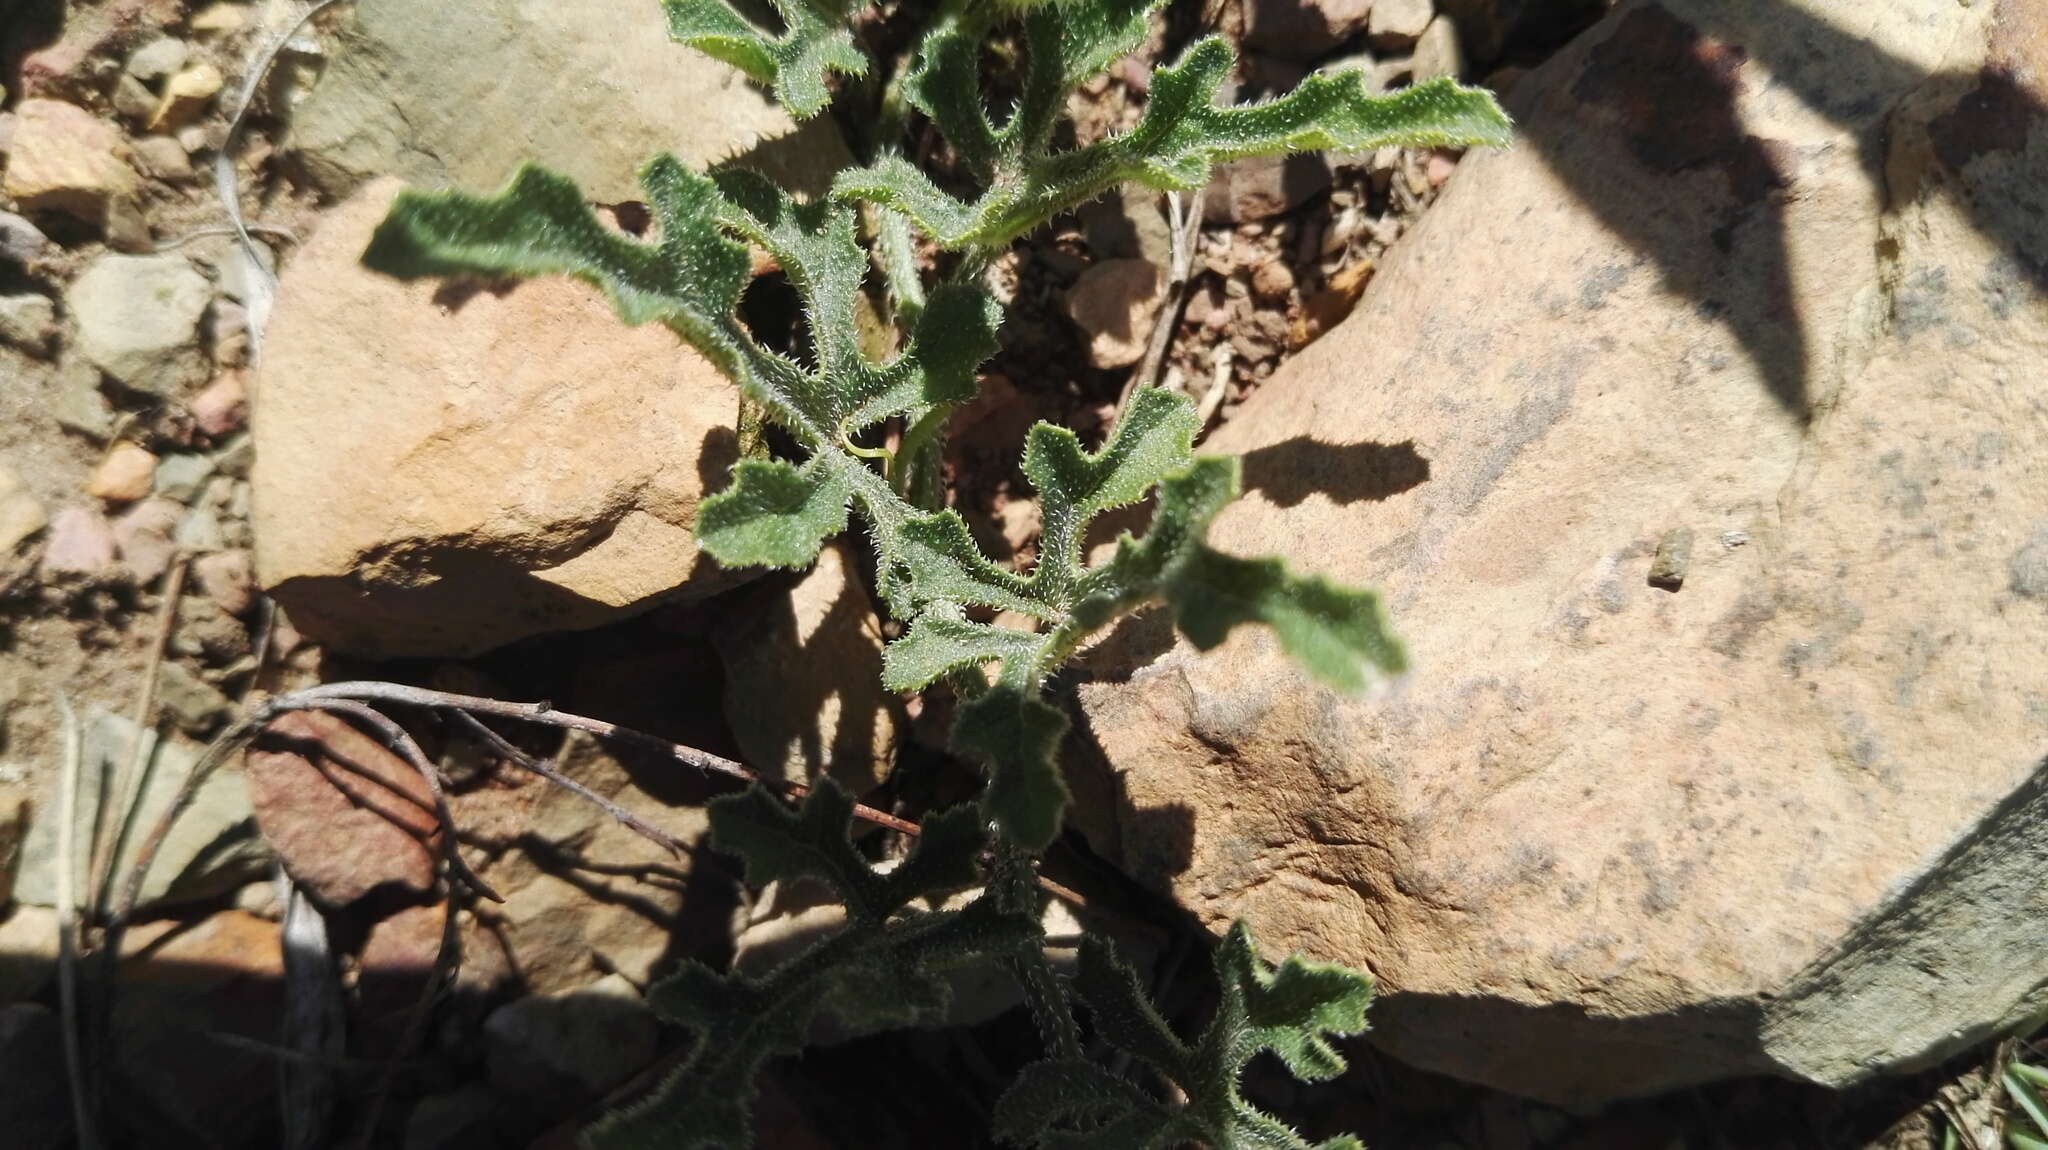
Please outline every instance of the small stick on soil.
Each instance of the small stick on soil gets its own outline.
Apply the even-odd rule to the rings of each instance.
[[[686,852],[684,845],[678,840],[641,819],[618,804],[560,773],[551,761],[528,754],[511,743],[465,710],[451,709],[444,712],[484,742],[503,759],[538,775],[557,786],[600,807],[617,822],[666,850],[674,857],[683,858]]]
[[[1202,222],[1204,195],[1197,194],[1184,198],[1180,192],[1169,192],[1167,199],[1169,211],[1171,242],[1170,268],[1163,301],[1143,359],[1127,380],[1118,401],[1115,422],[1120,422],[1134,392],[1155,382],[1186,304],[1187,289],[1192,276],[1193,257]]]

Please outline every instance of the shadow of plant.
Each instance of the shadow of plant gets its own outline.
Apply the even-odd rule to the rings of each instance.
[[[1794,157],[1781,143],[1752,134],[1736,109],[1745,87],[1767,84],[1785,88],[1815,112],[1853,132],[1862,167],[1886,197],[1891,128],[1905,92],[1953,90],[1958,98],[1929,128],[1938,161],[1955,174],[1989,154],[2022,155],[2033,131],[2048,120],[2048,105],[2020,79],[2022,63],[1997,56],[1977,73],[1931,73],[1789,0],[1672,0],[1629,5],[1609,17],[1576,84],[1535,100],[1509,98],[1523,140],[1536,149],[1572,193],[1661,274],[1663,285],[1735,331],[1786,415],[1803,422],[1812,413],[1807,364],[1817,342],[1795,304],[1785,210]],[[2040,179],[1975,183],[1968,179],[1939,185],[1958,199],[1975,226],[2007,250],[2018,275],[2048,289],[2048,240],[2038,222],[2047,206]],[[1614,285],[1593,275],[1582,284],[1580,303],[1597,307]],[[1998,19],[2023,23],[2022,5],[2006,4]],[[1694,193],[1674,196],[1674,176]]]

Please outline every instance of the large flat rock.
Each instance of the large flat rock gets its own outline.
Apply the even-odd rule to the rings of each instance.
[[[377,176],[394,175],[414,184],[496,188],[524,161],[538,162],[575,178],[590,198],[607,204],[641,199],[635,173],[648,157],[666,150],[697,169],[737,158],[795,186],[822,189],[850,159],[828,116],[798,126],[769,96],[731,67],[668,40],[662,6],[655,0],[470,0],[454,5],[414,0],[359,0],[341,28],[325,73],[293,114],[288,143],[309,183],[338,199]]]
[[[1595,1102],[1732,1074],[1771,1072],[1832,1084],[1924,1064],[2048,1004],[2048,399],[2040,376],[2047,350],[2048,3],[1933,0],[1632,0],[1516,89],[1521,145],[1474,158],[1377,277],[1354,316],[1269,381],[1210,447],[1245,454],[1252,495],[1218,524],[1219,544],[1384,589],[1415,668],[1403,684],[1359,700],[1316,689],[1256,632],[1202,657],[1138,625],[1092,656],[1080,708],[1120,785],[1123,861],[1216,926],[1245,917],[1266,947],[1367,965],[1382,979],[1376,1041],[1416,1064],[1559,1102]]]
[[[662,325],[625,326],[596,288],[565,278],[490,285],[401,282],[362,268],[359,258],[399,187],[383,179],[332,212],[284,271],[252,406],[255,561],[259,579],[305,634],[348,651],[385,656],[474,654],[536,633],[599,626],[672,598],[702,597],[737,580],[699,551],[692,531],[697,505],[736,457],[737,389]]]

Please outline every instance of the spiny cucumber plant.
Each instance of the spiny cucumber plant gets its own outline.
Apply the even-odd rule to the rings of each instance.
[[[880,597],[907,629],[885,649],[886,685],[907,693],[945,682],[960,698],[951,744],[988,773],[981,801],[932,815],[900,867],[877,873],[849,843],[850,796],[826,782],[797,811],[760,789],[713,804],[713,843],[742,857],[749,882],[821,881],[846,904],[845,928],[762,976],[688,966],[650,991],[651,1004],[695,1034],[690,1055],[648,1099],[602,1120],[587,1137],[606,1150],[748,1145],[754,1082],[767,1058],[800,1049],[820,1011],[863,1025],[928,1023],[943,1012],[947,968],[995,957],[1015,973],[1049,1050],[999,1101],[995,1134],[1014,1145],[1044,1147],[1306,1147],[1299,1135],[1240,1096],[1239,1071],[1262,1050],[1309,1079],[1343,1068],[1329,1037],[1362,1030],[1371,981],[1364,974],[1294,958],[1271,968],[1239,926],[1218,947],[1221,1006],[1192,1045],[1175,1036],[1106,942],[1088,941],[1071,980],[1058,979],[1044,957],[1035,859],[1056,837],[1069,796],[1054,758],[1067,722],[1044,695],[1049,678],[1092,635],[1126,614],[1161,605],[1196,648],[1213,648],[1238,624],[1263,623],[1319,679],[1346,690],[1404,666],[1376,595],[1210,548],[1206,526],[1240,492],[1237,461],[1193,454],[1198,417],[1185,397],[1149,387],[1136,391],[1106,441],[1091,452],[1070,430],[1042,423],[1029,430],[1021,463],[1040,500],[1043,536],[1035,566],[1018,571],[985,557],[939,490],[939,442],[950,410],[975,395],[977,367],[995,352],[1002,310],[980,281],[995,256],[1054,217],[1126,182],[1174,192],[1200,189],[1218,162],[1306,149],[1505,144],[1509,123],[1490,96],[1444,79],[1375,97],[1357,72],[1312,75],[1285,96],[1243,106],[1218,103],[1235,55],[1222,38],[1202,38],[1152,75],[1144,114],[1131,129],[1083,146],[1062,145],[1059,129],[1074,90],[1141,45],[1161,0],[1071,0],[1043,3],[944,0],[890,90],[929,120],[951,148],[947,191],[933,173],[892,152],[838,175],[828,194],[807,202],[746,169],[700,173],[663,154],[641,170],[655,231],[644,240],[607,227],[567,178],[529,165],[495,196],[407,192],[396,202],[364,259],[394,276],[569,274],[603,288],[626,323],[662,322],[724,372],[793,445],[792,458],[744,458],[697,519],[700,545],[725,565],[804,568],[854,514],[874,550]],[[663,0],[673,39],[739,68],[801,119],[823,112],[845,81],[877,67],[857,43],[847,0],[774,0],[773,18],[717,0]],[[774,260],[802,298],[804,322],[792,348],[766,346],[739,317],[753,246]],[[1083,538],[1098,515],[1152,497],[1149,529],[1088,566]],[[1097,1039],[1150,1066],[1182,1102],[1084,1057],[1077,1003]],[[865,301],[889,317],[903,346],[889,359],[869,355],[855,320]],[[988,108],[987,58],[1015,61],[1006,116]],[[982,892],[958,911],[913,910],[926,896],[981,884]],[[1028,628],[981,621],[994,611],[1034,621]]]

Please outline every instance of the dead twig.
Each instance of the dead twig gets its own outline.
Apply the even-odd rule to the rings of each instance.
[[[1119,398],[1112,430],[1128,407],[1131,397],[1138,388],[1150,386],[1156,381],[1186,304],[1187,289],[1192,277],[1193,257],[1202,222],[1203,196],[1199,193],[1185,198],[1178,191],[1167,194],[1171,239],[1170,263],[1164,297],[1143,358],[1127,379]]]
[[[687,850],[682,842],[648,823],[618,804],[560,773],[549,760],[530,755],[514,745],[465,710],[451,709],[444,712],[484,742],[504,760],[538,775],[557,786],[598,806],[617,822],[666,850],[674,857],[682,858]]]

